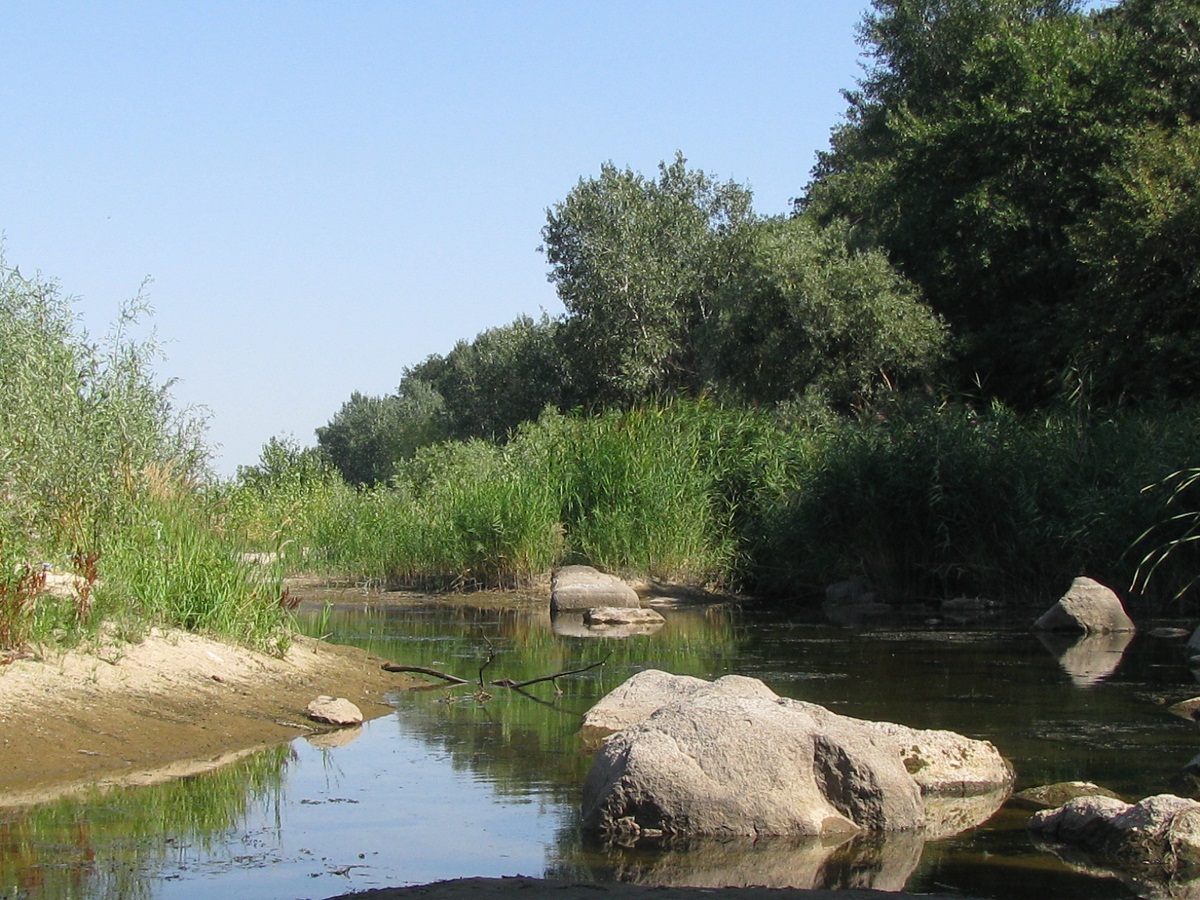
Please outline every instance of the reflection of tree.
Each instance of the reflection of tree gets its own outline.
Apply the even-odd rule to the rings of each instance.
[[[552,632],[547,604],[498,607],[495,603],[474,605],[458,600],[338,610],[321,617],[321,627],[340,642],[354,644],[400,665],[434,668],[471,678],[495,651],[495,659],[487,669],[487,679],[521,682],[551,673],[579,669],[603,661],[604,665],[556,682],[561,694],[549,683],[527,687],[524,692],[488,690],[492,697],[482,704],[473,697],[477,682],[450,688],[440,686],[401,695],[397,699],[400,726],[448,754],[457,768],[472,771],[506,796],[525,797],[534,789],[573,808],[591,758],[580,752],[577,734],[583,715],[599,698],[637,671],[651,667],[709,678],[727,672],[736,657],[735,612],[722,606],[669,612],[667,624],[656,634],[623,639],[562,637]]]
[[[0,811],[0,895],[32,898],[89,897],[126,899],[152,896],[156,872],[191,843],[208,851],[241,822],[256,804],[279,804],[283,773],[292,753],[288,745],[279,745],[240,759],[215,771],[151,786],[96,790],[36,807]]]

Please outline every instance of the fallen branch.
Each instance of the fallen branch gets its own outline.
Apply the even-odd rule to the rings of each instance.
[[[491,682],[492,685],[507,687],[511,689],[519,689],[534,684],[554,680],[561,677],[582,673],[598,667],[604,665],[612,653],[604,659],[579,669],[565,671],[537,678],[519,682],[508,679],[504,679]]]
[[[385,663],[382,667],[385,671],[394,672],[419,673],[442,679],[454,684],[467,684],[472,683],[467,680],[432,669],[418,666],[406,666],[389,663]]]
[[[489,682],[491,686],[504,687],[516,690],[535,684],[548,681],[554,681],[558,678],[579,674],[604,665],[611,656],[611,652],[605,659],[577,669],[564,671],[523,681],[517,681],[510,679],[502,679]],[[386,663],[382,667],[385,671],[423,674],[444,680],[453,684],[463,685],[472,683],[471,681],[433,669],[419,666],[408,666]],[[495,658],[495,652],[490,648],[488,659],[479,670],[478,689],[484,688],[483,673]]]

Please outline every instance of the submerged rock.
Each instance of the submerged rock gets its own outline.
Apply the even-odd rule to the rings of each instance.
[[[1033,624],[1034,631],[1061,631],[1100,634],[1119,632],[1133,632],[1137,629],[1127,614],[1119,597],[1114,591],[1090,578],[1082,576],[1075,578],[1068,592]]]
[[[649,836],[826,835],[924,830],[930,823],[940,838],[947,828],[968,827],[991,815],[1009,793],[1014,772],[991,744],[943,731],[927,731],[842,717],[820,706],[778,697],[758,680],[731,675],[712,683],[651,670],[635,676],[601,703],[606,713],[589,717],[593,729],[600,720],[623,728],[601,746],[584,786],[584,829],[628,842]],[[926,805],[933,798],[985,798],[978,803]]]
[[[614,576],[601,572],[590,566],[573,565],[560,568],[553,573],[551,584],[551,613],[562,611],[581,611],[601,607],[640,608],[640,600],[633,588]]]

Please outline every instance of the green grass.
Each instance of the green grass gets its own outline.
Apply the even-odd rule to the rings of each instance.
[[[135,629],[154,624],[202,630],[273,650],[282,648],[287,615],[279,601],[279,572],[250,567],[241,561],[241,545],[226,527],[229,512],[219,492],[207,489],[201,420],[172,406],[169,382],[159,382],[153,371],[160,354],[152,334],[140,336],[150,309],[140,295],[125,307],[109,335],[96,343],[80,328],[70,300],[50,280],[24,278],[0,258],[0,529],[0,653],[20,650],[32,641],[67,643],[96,630],[105,619],[115,619]],[[87,575],[72,597],[41,593],[34,581],[47,567]]]

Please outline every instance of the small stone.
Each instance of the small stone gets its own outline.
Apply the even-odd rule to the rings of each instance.
[[[599,607],[585,611],[583,617],[585,623],[592,626],[627,625],[661,624],[666,621],[661,614],[651,609],[642,609],[606,607]]]
[[[363,715],[357,706],[345,698],[335,698],[323,695],[310,702],[306,709],[306,715],[312,720],[341,727],[359,725],[363,722]]]

